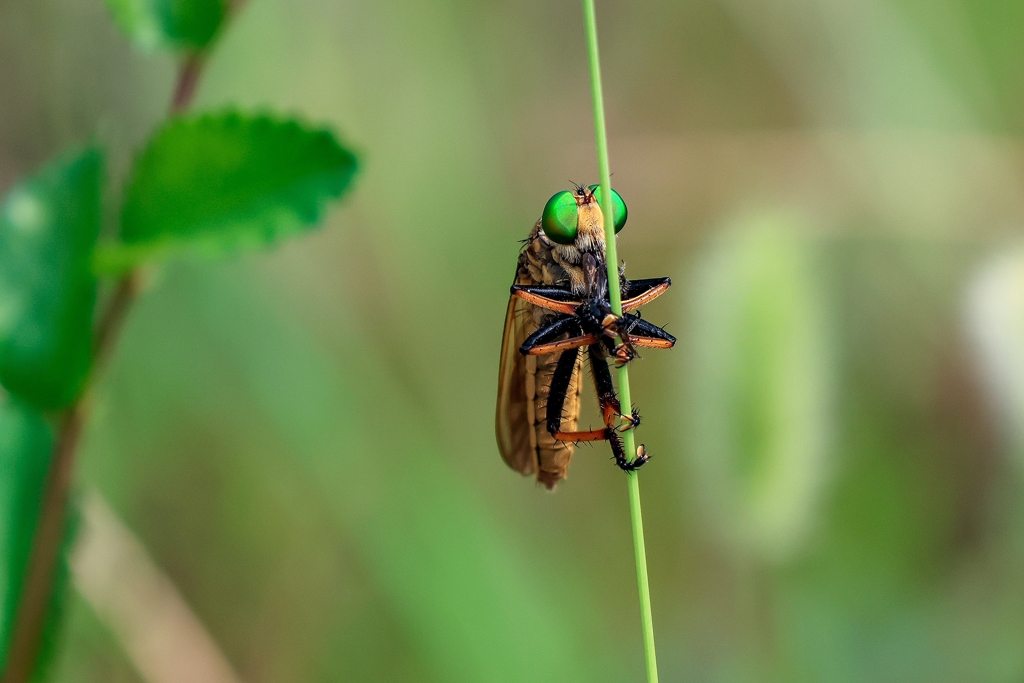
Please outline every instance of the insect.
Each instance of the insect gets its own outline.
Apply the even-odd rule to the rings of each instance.
[[[508,465],[526,476],[533,475],[550,490],[566,475],[576,442],[608,440],[617,466],[629,472],[643,465],[649,457],[642,445],[633,461],[626,459],[620,434],[639,425],[640,417],[636,410],[623,414],[615,393],[608,361],[620,366],[635,358],[637,348],[671,348],[676,338],[632,312],[666,291],[672,282],[668,277],[630,281],[619,271],[623,316],[615,316],[609,302],[603,215],[599,207],[600,187],[576,185],[572,191],[561,191],[550,198],[520,253],[505,320],[499,375],[495,433],[501,455]],[[604,423],[603,429],[577,431],[584,359],[589,363]],[[628,214],[621,196],[612,189],[615,232],[621,231]]]

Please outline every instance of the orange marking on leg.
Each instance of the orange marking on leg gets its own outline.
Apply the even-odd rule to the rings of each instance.
[[[617,427],[617,423],[622,416],[619,411],[619,406],[614,405],[610,402],[603,404],[602,409],[603,417],[606,427],[613,429]]]
[[[608,432],[605,428],[599,430],[595,430],[575,432],[557,432],[552,436],[558,441],[578,442],[587,441],[595,441],[606,440],[608,437]]]
[[[644,348],[670,348],[674,346],[674,341],[654,337],[636,336],[631,334],[629,336],[629,340],[632,345]]]
[[[585,335],[580,337],[576,337],[547,344],[535,346],[528,351],[527,355],[544,355],[592,344],[598,340],[595,335]]]
[[[607,428],[618,433],[622,433],[634,428],[638,424],[632,415],[628,416],[621,413],[618,401],[605,403],[602,407],[603,418]]]
[[[655,299],[663,293],[669,288],[670,283],[663,283],[654,287],[640,295],[631,299],[628,299],[622,302],[622,311],[628,312],[636,309]]]
[[[543,308],[563,313],[574,314],[579,302],[562,302],[521,290],[515,290],[514,294],[525,301]]]

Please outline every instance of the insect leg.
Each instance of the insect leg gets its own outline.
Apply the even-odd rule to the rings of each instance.
[[[513,285],[511,289],[511,294],[522,299],[527,302],[546,309],[568,314],[573,314],[580,302],[573,297],[570,291],[555,287],[545,286],[535,286]]]
[[[626,459],[622,442],[620,438],[617,434],[612,434],[608,440],[613,452],[613,457],[617,466],[624,471],[629,472],[635,471],[644,464],[649,461],[650,457],[644,445],[637,448],[636,457],[632,462]]]
[[[619,433],[637,427],[640,422],[639,413],[634,409],[629,417],[622,414],[619,402],[615,394],[610,371],[607,364],[598,352],[596,345],[589,348],[591,366],[599,401],[607,428],[608,438],[616,465],[625,471],[632,471],[643,465],[649,458],[645,451],[631,462],[626,459]]]
[[[526,355],[544,355],[589,345],[598,342],[596,335],[582,335],[546,344],[534,346],[526,351]]]
[[[569,287],[554,285],[511,285],[511,293],[516,296],[518,292],[523,292],[535,295],[549,299],[553,301],[580,304],[579,297],[575,296]]]
[[[636,309],[655,299],[667,290],[671,284],[670,278],[660,278],[626,281],[624,288],[622,306],[624,312]]]
[[[572,315],[562,314],[555,317],[527,337],[519,350],[524,353],[537,344],[542,344],[552,340],[565,333],[579,333],[579,326]]]
[[[545,355],[580,347],[588,345],[596,341],[596,337],[592,335],[583,335],[578,320],[572,316],[559,316],[553,321],[530,335],[520,347],[520,353],[527,355]],[[567,339],[554,342],[549,341],[567,333],[571,336]]]
[[[625,314],[619,327],[624,328],[632,344],[643,347],[652,348],[670,348],[676,343],[676,338],[659,327],[635,315]]]
[[[546,409],[547,429],[558,441],[585,441],[602,440],[607,438],[606,430],[594,430],[586,432],[560,432],[563,409],[566,397],[572,378],[576,371],[576,365],[579,354],[579,346],[565,351],[561,355],[551,378]]]
[[[531,349],[537,346],[546,344],[564,334],[579,335],[582,331],[574,316],[564,314],[555,317],[552,321],[537,330],[527,337],[520,347],[520,352],[525,355],[530,354]]]
[[[615,432],[627,431],[639,425],[640,421],[639,413],[635,410],[628,416],[621,414],[621,407],[615,393],[611,375],[608,365],[598,352],[598,347],[592,345],[589,349],[590,362],[596,390],[603,417],[607,428]]]
[[[609,430],[604,429],[574,432],[561,432],[561,426],[562,414],[566,397],[572,378],[576,371],[576,365],[579,354],[579,346],[565,351],[561,355],[551,378],[546,409],[547,428],[557,441],[568,441],[575,442],[604,440],[608,438]]]
[[[569,382],[575,366],[575,356],[570,363],[567,357],[570,352],[563,353],[552,377],[549,393],[547,409],[548,430],[558,441],[588,441],[611,440],[619,433],[633,428],[639,425],[640,419],[639,413],[635,411],[629,416],[621,415],[619,402],[616,398],[608,366],[600,356],[595,344],[589,350],[593,372],[603,419],[606,425],[604,429],[572,432],[560,432],[562,408]],[[613,450],[618,456],[622,456],[621,446],[613,442]]]
[[[552,376],[547,405],[547,428],[557,441],[587,441],[608,440],[617,466],[626,471],[633,471],[643,465],[649,458],[643,448],[638,449],[636,458],[631,462],[626,458],[619,432],[637,426],[640,420],[639,414],[635,411],[628,417],[621,415],[607,364],[600,356],[595,345],[589,348],[591,364],[606,425],[605,429],[576,432],[560,432],[562,410],[571,379],[576,370],[579,348],[573,348],[563,353]]]
[[[600,441],[609,439],[609,429],[598,429],[594,430],[571,432],[553,432],[552,435],[557,441],[561,441],[577,443],[578,442]]]
[[[674,341],[667,340],[660,338],[641,336],[631,336],[630,338],[632,346],[644,348],[670,348],[674,345]]]

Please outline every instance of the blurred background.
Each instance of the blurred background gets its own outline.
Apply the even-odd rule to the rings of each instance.
[[[318,233],[224,263],[182,262],[165,268],[135,309],[100,392],[79,469],[80,501],[107,530],[78,564],[51,680],[119,682],[189,680],[186,666],[206,656],[222,681],[640,681],[643,661],[625,482],[603,446],[578,448],[569,477],[553,495],[503,465],[493,439],[493,411],[501,330],[518,248],[551,193],[597,179],[579,2],[330,2],[323,0],[251,0],[224,35],[200,85],[195,112],[233,107],[291,113],[334,128],[363,160],[355,188]],[[681,339],[670,352],[650,352],[632,366],[633,395],[645,418],[638,437],[655,457],[641,478],[656,632],[662,681],[1008,682],[1024,680],[1024,178],[1024,5],[1013,0],[702,0],[643,3],[597,2],[613,181],[630,208],[619,250],[632,277],[672,276],[675,287],[643,312]],[[109,177],[116,188],[148,133],[163,119],[176,71],[172,58],[138,54],[115,28],[101,0],[0,0],[0,190],[73,143],[97,139],[110,149]]]

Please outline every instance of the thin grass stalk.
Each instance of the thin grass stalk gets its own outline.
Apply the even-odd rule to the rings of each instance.
[[[603,214],[606,240],[606,262],[608,274],[610,305],[616,315],[622,316],[621,294],[618,285],[618,262],[615,234],[608,154],[594,4],[593,0],[583,0],[583,8],[592,93],[596,148],[601,192],[601,209]],[[631,516],[641,615],[642,632],[648,683],[657,683],[658,679],[653,625],[639,487],[638,470],[626,475]],[[620,403],[628,414],[632,407],[629,382],[628,367],[624,365],[618,369],[618,392]],[[623,434],[623,442],[627,457],[631,459],[637,457],[633,431],[629,430]]]

